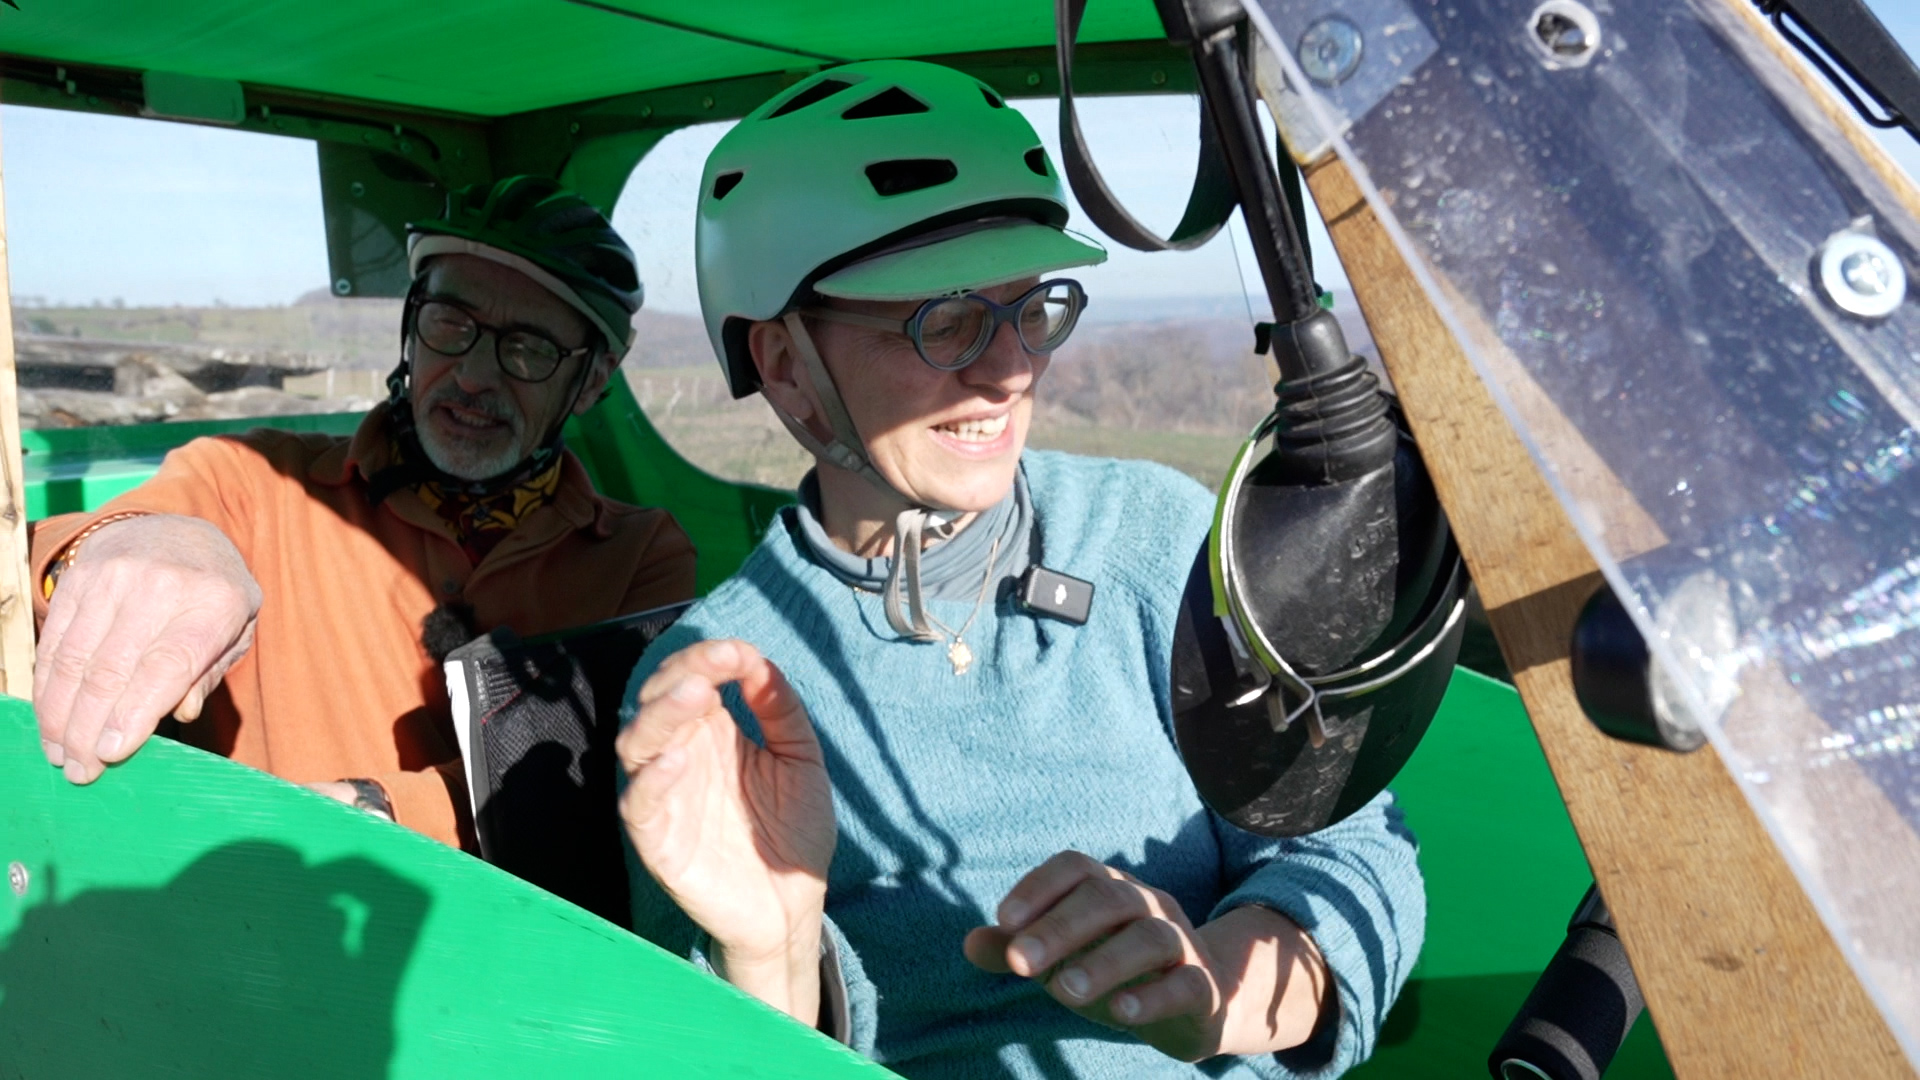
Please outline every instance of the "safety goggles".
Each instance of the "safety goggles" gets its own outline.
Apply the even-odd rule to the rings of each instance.
[[[912,342],[923,361],[938,371],[961,370],[983,355],[1002,324],[1011,324],[1025,352],[1034,355],[1048,354],[1064,343],[1074,328],[1087,300],[1082,286],[1072,279],[1057,279],[1040,283],[1010,304],[1002,305],[977,293],[926,300],[909,319],[902,321],[822,307],[804,308],[802,315],[827,321],[886,330],[902,334]]]
[[[495,341],[495,358],[502,372],[513,379],[530,383],[544,382],[569,358],[592,354],[593,344],[567,350],[541,332],[524,328],[500,328],[481,322],[465,309],[450,302],[426,298],[415,303],[411,321],[413,332],[419,342],[435,352],[450,357],[464,356],[473,349],[484,334],[493,334]]]

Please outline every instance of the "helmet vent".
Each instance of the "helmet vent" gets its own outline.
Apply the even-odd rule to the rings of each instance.
[[[744,176],[744,171],[736,170],[721,174],[715,178],[712,189],[712,198],[716,201],[723,200],[740,182]]]
[[[876,192],[884,198],[943,185],[954,180],[958,174],[957,166],[948,159],[899,159],[870,164],[865,171]]]
[[[888,89],[850,108],[841,114],[846,121],[929,112],[929,106],[906,91],[896,86]]]
[[[1025,163],[1029,170],[1038,175],[1044,177],[1049,175],[1047,158],[1043,147],[1034,147],[1025,153],[1024,158]]]
[[[989,88],[983,85],[980,88],[982,94],[989,106],[996,109],[1005,108],[1005,102],[1002,98]]]
[[[829,78],[816,83],[793,96],[768,115],[766,119],[774,119],[805,108],[834,95],[850,87],[855,84],[844,80]]]

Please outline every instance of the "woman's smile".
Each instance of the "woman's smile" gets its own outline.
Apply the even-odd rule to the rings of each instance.
[[[1018,433],[1013,422],[1013,412],[1010,408],[983,416],[971,416],[942,423],[930,429],[935,441],[945,449],[970,458],[990,458],[1018,449]]]

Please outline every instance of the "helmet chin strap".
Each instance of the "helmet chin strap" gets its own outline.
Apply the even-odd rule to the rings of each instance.
[[[770,401],[774,412],[798,442],[815,457],[861,477],[892,498],[908,498],[889,483],[872,464],[862,440],[827,369],[798,312],[789,312],[782,317],[821,405],[824,417],[834,437],[823,442],[798,420]],[[943,540],[955,535],[959,512],[931,508],[908,499],[909,507],[895,516],[893,550],[882,602],[889,625],[897,634],[919,641],[945,640],[932,626],[926,612],[920,573],[921,551],[928,538]]]

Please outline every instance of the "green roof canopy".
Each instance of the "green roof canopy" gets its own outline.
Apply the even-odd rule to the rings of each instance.
[[[469,0],[463,3],[396,4],[380,0],[20,0],[20,9],[0,8],[0,53],[10,57],[237,80],[249,84],[491,117],[676,85],[809,68],[839,60],[976,52],[1051,45],[1053,30],[1050,0],[706,0]],[[1083,32],[1085,42],[1155,39],[1163,35],[1150,0],[1103,0],[1090,6]]]

